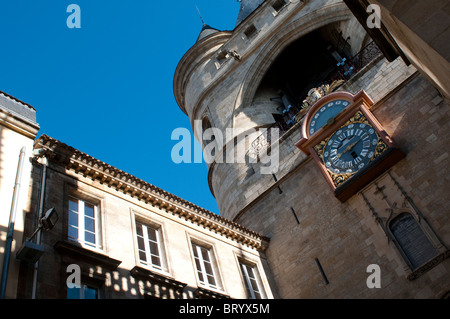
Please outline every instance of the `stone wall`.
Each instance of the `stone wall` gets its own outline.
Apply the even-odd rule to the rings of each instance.
[[[335,198],[313,161],[307,159],[293,174],[277,185],[283,190],[282,194],[275,188],[261,197],[239,218],[239,222],[271,238],[271,243],[267,255],[282,298],[364,298],[368,297],[383,298],[439,298],[449,290],[450,284],[448,277],[450,266],[449,259],[414,279],[415,274],[407,265],[392,240],[389,240],[375,217],[375,212],[386,218],[385,207],[380,207],[383,198],[375,194],[375,182],[343,204]],[[431,234],[439,238],[436,244],[444,255],[450,239],[449,218],[447,213],[449,181],[447,177],[448,155],[445,148],[449,141],[449,104],[447,100],[442,100],[434,87],[421,76],[415,76],[380,104],[375,105],[374,114],[400,147],[406,154],[406,158],[397,164],[376,182],[383,185],[388,179],[392,185],[391,174],[427,221],[432,229]],[[367,276],[366,269],[369,264],[378,264],[381,268],[382,289],[368,289],[366,283]],[[388,199],[401,208],[405,197],[399,189],[391,185],[386,192]],[[330,283],[325,283],[315,261],[318,258]],[[362,194],[366,196],[374,211],[365,203]],[[300,224],[296,223],[291,206],[297,214]]]

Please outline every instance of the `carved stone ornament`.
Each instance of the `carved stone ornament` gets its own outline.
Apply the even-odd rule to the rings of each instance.
[[[338,87],[344,83],[344,81],[342,80],[337,80],[335,81],[334,81],[330,84],[324,84],[316,88],[313,88],[309,91],[307,96],[302,105],[301,110],[297,115],[296,117],[296,121],[298,122],[302,119],[304,114],[321,98],[326,95],[335,91]]]

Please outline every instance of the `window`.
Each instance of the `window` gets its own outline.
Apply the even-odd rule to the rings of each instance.
[[[68,238],[85,246],[93,248],[101,248],[100,226],[98,207],[95,205],[79,199],[71,198],[69,199],[68,228]]]
[[[197,273],[198,279],[200,283],[204,286],[208,288],[219,289],[218,280],[216,274],[214,261],[212,257],[211,249],[198,245],[193,243],[192,245],[195,262]]]
[[[256,27],[253,24],[247,28],[244,32],[245,35],[247,39],[251,39],[252,37],[256,35],[257,31]]]
[[[67,288],[67,299],[99,299],[99,295],[98,290],[99,289],[91,287],[84,284],[80,284],[82,285],[78,288]]]
[[[255,266],[252,266],[248,264],[244,263],[241,262],[240,265],[247,293],[250,299],[263,299],[261,290],[258,276],[257,271]]]
[[[229,55],[227,51],[225,49],[218,54],[217,59],[216,65],[217,69],[219,69],[221,65],[225,62],[226,62],[229,57]]]
[[[286,1],[284,0],[278,0],[271,6],[276,10],[274,11],[278,12],[286,5]]]
[[[426,263],[438,255],[438,251],[437,250],[430,241],[427,236],[411,214],[407,213],[403,213],[391,221],[389,225],[391,231],[400,249],[406,258],[409,264],[413,270],[418,268]]]
[[[140,222],[136,221],[136,229],[138,249],[139,261],[142,265],[150,267],[156,269],[156,270],[167,271],[166,262],[163,253],[161,230],[161,228],[159,227],[147,225]]]
[[[216,149],[218,146],[218,144],[216,140],[216,135],[215,135],[217,128],[212,128],[210,120],[209,120],[208,116],[204,116],[202,120],[202,138],[203,148],[205,159],[208,163],[212,162],[214,158],[216,153]]]
[[[210,143],[215,141],[215,135],[213,134],[211,134],[211,136],[209,140],[207,139],[205,139],[205,134],[206,131],[212,129],[212,127],[208,117],[206,116],[202,119],[202,123],[203,147],[205,147]],[[206,133],[207,134],[209,134],[209,132]]]

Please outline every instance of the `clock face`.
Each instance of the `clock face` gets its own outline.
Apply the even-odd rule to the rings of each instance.
[[[331,102],[330,102],[325,105],[316,112],[311,121],[309,125],[308,130],[309,134],[312,135],[316,132],[321,128],[326,125],[329,120],[335,117],[351,103],[345,100],[336,100]]]
[[[327,143],[323,155],[325,165],[329,171],[335,174],[353,174],[366,166],[373,159],[377,146],[379,137],[374,129],[370,125],[363,123],[348,124],[334,133]]]

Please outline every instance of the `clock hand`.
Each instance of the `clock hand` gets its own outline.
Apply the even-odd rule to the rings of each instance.
[[[362,136],[356,141],[347,147],[343,152],[338,154],[338,158],[339,160],[341,156],[346,153],[352,150],[356,144],[364,138],[367,134],[366,132],[363,136]]]
[[[361,139],[358,139],[358,140],[351,144],[347,147],[346,148],[343,152],[338,154],[338,156],[337,154],[338,158],[339,160],[341,156],[346,153],[352,150],[353,148]]]
[[[351,151],[354,147],[361,139],[359,139],[352,144],[348,146],[344,152],[345,153]]]

